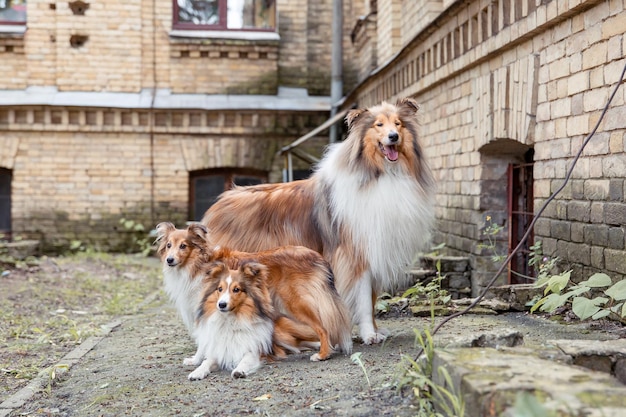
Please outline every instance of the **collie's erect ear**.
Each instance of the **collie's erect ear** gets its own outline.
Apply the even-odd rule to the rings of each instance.
[[[256,262],[245,262],[240,266],[239,270],[241,274],[248,278],[257,279],[266,278],[268,270],[266,266],[260,263]]]
[[[367,112],[367,109],[354,109],[356,110],[352,110],[346,115],[345,119],[348,129],[351,129],[354,124],[355,123],[356,123],[358,119],[360,119],[363,114]]]
[[[398,100],[396,104],[397,107],[403,107],[415,113],[419,110],[419,105],[416,100],[415,100],[411,98],[403,98]]]
[[[169,222],[162,222],[158,224],[157,224],[156,228],[157,236],[155,243],[161,241],[166,234],[176,229],[173,223]]]

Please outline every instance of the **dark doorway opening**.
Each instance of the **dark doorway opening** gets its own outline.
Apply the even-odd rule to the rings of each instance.
[[[524,163],[508,165],[508,185],[507,189],[508,197],[509,253],[518,245],[532,220],[534,214],[533,181],[533,156],[534,152],[531,148],[524,156]],[[535,241],[532,232],[521,248],[511,260],[508,279],[510,284],[520,284],[532,282],[535,275],[533,268],[529,266],[530,248]]]

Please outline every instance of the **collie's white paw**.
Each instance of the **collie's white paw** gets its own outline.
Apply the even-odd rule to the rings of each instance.
[[[387,337],[387,332],[378,330],[380,331],[366,335],[362,335],[361,337],[363,341],[363,344],[369,345],[373,344],[377,344],[383,342]]]
[[[183,365],[186,366],[197,366],[202,362],[194,357],[188,357],[183,360]]]
[[[314,361],[314,362],[323,360],[320,355],[319,353],[315,353],[310,357],[310,361]]]

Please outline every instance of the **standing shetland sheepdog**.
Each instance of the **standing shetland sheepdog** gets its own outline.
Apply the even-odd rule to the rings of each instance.
[[[277,315],[267,286],[268,280],[268,270],[264,265],[252,262],[244,262],[237,271],[230,270],[220,261],[209,266],[203,282],[202,299],[198,313],[197,335],[198,347],[204,359],[201,364],[187,377],[191,380],[203,379],[212,371],[219,369],[231,370],[232,378],[242,378],[254,373],[261,365],[264,357],[273,356],[273,346],[278,345],[290,349],[297,349],[289,343],[301,335],[312,340],[316,339],[316,334],[309,328],[298,324],[286,317]]]
[[[217,244],[243,251],[259,251],[283,245],[302,245],[318,251],[328,260],[334,273],[338,291],[351,310],[354,322],[359,325],[360,336],[365,344],[378,343],[385,339],[384,333],[377,328],[374,318],[374,302],[382,290],[394,290],[407,282],[406,269],[428,245],[434,218],[434,182],[418,141],[417,103],[411,99],[401,99],[394,105],[385,103],[366,109],[353,110],[346,117],[349,132],[346,140],[329,148],[313,175],[309,179],[288,183],[238,187],[224,193],[206,213],[202,221],[210,230],[213,241]]]
[[[215,261],[225,262],[230,269],[239,269],[243,263],[255,261],[264,265],[269,269],[265,280],[275,307],[298,322],[310,327],[317,335],[319,342],[319,352],[311,356],[312,361],[324,360],[330,357],[335,347],[346,354],[352,350],[351,325],[348,311],[335,288],[333,274],[328,264],[319,253],[304,247],[282,247],[258,253],[237,252],[222,248],[215,248],[210,243],[210,237],[205,226],[197,223],[189,225],[186,229],[177,229],[172,223],[164,222],[157,225],[158,250],[163,266],[165,290],[175,304],[183,320],[196,341],[200,338],[196,326],[197,309],[201,302],[202,279],[208,265]],[[308,337],[298,337],[298,332],[294,329],[294,341],[287,345],[295,347],[292,351],[312,346]],[[199,349],[195,356],[184,360],[185,365],[199,364],[204,355]],[[278,344],[275,349],[280,357],[282,347]],[[283,340],[290,335],[284,334]]]

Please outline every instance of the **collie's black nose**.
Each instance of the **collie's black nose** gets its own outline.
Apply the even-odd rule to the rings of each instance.
[[[390,132],[388,135],[389,140],[393,143],[397,142],[399,140],[399,136],[397,132]]]
[[[170,265],[174,263],[174,258],[172,257],[168,257],[166,260],[166,262]]]
[[[223,301],[221,301],[218,303],[218,307],[223,310],[224,309],[227,307],[227,303]]]

